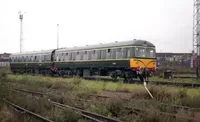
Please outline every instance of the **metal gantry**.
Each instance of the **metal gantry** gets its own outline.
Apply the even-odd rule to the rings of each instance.
[[[193,8],[193,59],[195,59],[199,60],[200,58],[200,0],[194,0],[193,3],[194,3]],[[199,64],[199,63],[198,60],[196,65],[198,68]]]

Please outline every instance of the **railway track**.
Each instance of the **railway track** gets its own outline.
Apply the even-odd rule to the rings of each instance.
[[[115,119],[108,117],[102,115],[87,111],[74,107],[68,105],[57,103],[59,102],[54,102],[52,101],[53,104],[58,107],[65,109],[65,108],[69,108],[76,111],[81,112],[81,114],[79,114],[84,116],[82,117],[86,117],[86,118],[100,122],[102,121],[105,122],[123,122],[117,119]]]
[[[52,101],[49,99],[48,99],[52,104],[59,108],[64,109],[70,109],[74,110],[77,114],[81,115],[82,117],[87,119],[90,120],[97,122],[122,122],[122,121],[117,119],[108,117],[92,112],[87,111],[79,108],[77,107],[69,106],[71,105],[62,104],[58,102]],[[37,92],[28,90],[13,88],[15,89],[9,89],[16,92],[19,92],[31,94],[35,96],[43,97],[46,96],[48,97],[48,94],[44,93]]]
[[[169,104],[161,102],[155,101],[153,102],[155,102],[162,107],[165,107],[170,106],[176,109],[180,109],[192,111],[200,112],[200,108],[194,108],[186,106],[179,105],[175,104]],[[94,96],[98,98],[103,98],[103,100],[108,99],[114,98],[109,96],[103,95],[89,94],[90,96]],[[118,97],[121,99],[125,101],[129,101],[132,100],[134,102],[135,101],[139,101],[137,99],[129,99]],[[148,103],[148,101],[143,101],[144,103]]]
[[[67,105],[61,104],[57,102],[53,102],[52,100],[52,103],[56,106],[60,108],[68,108],[72,109],[76,111],[79,111],[79,113],[82,117],[95,121],[108,121],[108,120],[112,122],[120,122],[120,120],[110,118],[97,114],[83,110],[79,108],[74,107]],[[169,104],[156,101],[155,100],[156,104],[157,104],[161,106],[161,107],[165,107],[169,106],[174,108],[175,110],[178,109],[186,110],[187,111],[200,112],[200,108],[194,108],[186,106],[184,106],[173,104]],[[155,111],[159,113],[158,114],[162,115],[171,116],[177,118],[183,118],[187,120],[198,121],[200,120],[195,120],[194,118],[190,117],[185,117],[177,115],[175,114],[177,113],[171,113],[159,111]],[[15,91],[23,92],[35,95],[45,96],[49,94],[45,94],[37,92],[26,90],[19,89],[15,89]],[[149,112],[149,110],[147,109],[143,109],[136,107],[130,106],[132,107],[126,106],[126,109],[133,111],[145,112]],[[101,102],[102,104],[105,99],[109,99],[114,98],[109,96],[104,95],[88,94],[89,96],[93,96],[99,98],[103,98]],[[76,98],[76,100],[80,101],[89,102],[91,103],[93,101],[89,100]],[[131,100],[129,99],[127,99],[119,98],[125,101]],[[143,101],[143,103],[149,104],[148,101]],[[132,99],[130,99],[134,102],[136,102],[138,100]]]
[[[167,81],[169,82],[163,81],[145,81],[149,84],[156,85],[160,85],[175,86],[179,87],[194,88],[198,88],[200,87],[200,83],[192,83],[176,82],[171,82]],[[95,77],[91,77],[87,76],[88,77],[82,77],[83,79],[88,80],[100,81],[109,82],[117,82],[121,81],[119,79],[115,80],[114,80],[110,78]],[[132,80],[129,82],[128,82],[121,80],[122,81],[126,84],[142,84],[144,83],[139,80]],[[184,77],[187,78],[192,78],[190,77]],[[177,76],[175,76],[178,78],[181,78]],[[9,73],[7,74],[11,74],[13,73]],[[184,78],[183,76],[182,78]]]
[[[44,117],[40,115],[35,113],[28,110],[13,103],[5,99],[0,98],[2,99],[1,100],[5,102],[7,104],[15,108],[16,111],[19,112],[18,110],[23,111],[23,113],[26,113],[37,118],[37,119],[41,120],[45,122],[52,122],[54,121],[50,120],[49,119]]]
[[[63,104],[49,100],[51,102],[57,107],[64,109],[71,109],[75,111],[76,111],[76,113],[80,115],[84,118],[97,122],[103,122],[101,121],[112,122],[121,122],[120,120],[111,118],[94,113],[80,109],[80,108],[75,107]],[[173,104],[161,103],[159,102],[157,103],[163,106],[170,106],[177,109],[182,109],[192,111],[200,111],[200,108],[193,108],[185,106],[184,106]],[[19,89],[15,88],[16,89],[11,89],[16,92],[20,92],[34,95],[42,97],[47,96],[48,98],[48,94],[39,92],[32,91],[23,89]],[[171,113],[165,112],[157,111],[155,111],[159,113],[157,114],[169,116],[176,118],[181,118],[192,121],[200,121],[191,117],[187,117],[181,116]],[[130,110],[130,112],[149,112],[149,110],[143,109],[136,107],[130,107],[126,106],[126,109],[129,110]],[[114,98],[109,96],[104,95],[88,94],[89,96],[93,96],[99,98],[103,98],[103,100],[108,99]],[[89,100],[76,98],[76,100],[80,101],[91,102],[93,102]],[[121,99],[125,101],[127,101],[131,99],[127,99],[119,98]],[[135,100],[133,99],[132,99],[133,101]],[[146,103],[148,102],[146,101],[145,101]],[[102,102],[103,104],[103,101]]]
[[[158,104],[163,107],[168,106],[170,106],[176,109],[182,109],[187,110],[200,112],[200,108],[194,108],[186,106],[179,105],[175,104],[169,104],[161,102],[155,101]],[[38,92],[27,90],[23,89],[19,89],[15,88],[14,89],[10,89],[13,91],[26,93],[42,97],[46,96],[47,98],[49,95],[49,94]],[[102,100],[114,98],[114,97],[109,96],[105,95],[89,94],[86,95],[92,96],[98,98],[103,98]],[[134,99],[129,99],[118,97],[119,98],[125,101],[128,101],[132,100],[133,102],[138,100]],[[81,99],[79,98],[75,98],[75,100],[81,101],[92,102],[89,100]],[[142,102],[146,103],[149,101],[144,101]],[[115,91],[110,91],[113,92]]]
[[[190,121],[195,122],[200,122],[200,120],[199,119],[191,118],[193,117],[182,116],[170,113],[166,112],[157,111],[155,112],[161,116],[170,116],[176,119],[179,118]],[[153,112],[152,111],[147,109],[143,109],[136,107],[127,107],[125,108],[130,110],[130,112],[137,112],[135,111],[139,112],[137,111],[142,112],[146,112],[146,114]]]
[[[181,82],[183,83],[179,82],[181,83],[176,82],[172,82],[158,81],[147,81],[147,83],[151,83],[153,85],[163,85],[174,86],[185,87],[196,88],[200,87],[200,83],[185,83]],[[113,80],[109,78],[103,78],[89,77],[83,77],[83,79],[88,80],[96,80],[108,82],[108,81],[117,82],[120,80]],[[142,84],[144,83],[139,80],[133,80],[128,83],[129,84]]]
[[[159,111],[154,111],[161,116],[170,116],[174,118],[179,118],[190,121],[196,122],[200,122],[200,120],[198,119],[196,119],[192,117],[183,116],[177,115],[174,113],[165,112]],[[170,106],[176,109],[181,109],[189,111],[198,112],[200,111],[200,108],[193,108],[185,106],[178,105],[174,104],[169,104],[165,103],[157,102],[159,104],[166,107],[169,106]],[[131,106],[125,106],[126,109],[129,110],[129,113],[133,113],[142,112],[143,114],[145,111],[148,115],[148,113],[152,113],[152,111],[148,109],[144,109],[137,107],[133,106],[135,107]],[[100,97],[104,98],[105,101],[105,98],[111,98],[110,96],[100,95],[89,94],[92,96],[97,96],[99,99]],[[148,101],[142,101],[147,104],[148,104]],[[122,99],[126,101],[129,99]],[[137,100],[132,100],[135,101]]]

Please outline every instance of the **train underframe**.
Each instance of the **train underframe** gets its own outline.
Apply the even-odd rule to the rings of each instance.
[[[128,82],[132,82],[133,80],[139,78],[142,82],[145,78],[146,79],[151,76],[151,73],[147,71],[146,72],[144,68],[143,71],[133,71],[132,69],[128,68],[117,68],[119,69],[113,68],[92,68],[88,69],[82,68],[72,68],[74,69],[68,68],[51,67],[47,68],[37,68],[31,67],[33,68],[28,67],[30,68],[17,68],[11,69],[14,74],[39,74],[52,76],[69,77],[79,77],[96,76],[109,76],[115,81],[117,81],[118,78],[124,78],[124,81]]]
[[[35,63],[15,63],[11,64],[11,69],[13,73],[17,73],[22,74],[26,73],[29,74],[38,74],[55,76],[70,77],[76,76],[80,77],[87,76],[110,76],[113,80],[117,80],[119,78],[124,78],[124,81],[130,82],[138,78],[142,81],[150,76],[151,72],[150,71],[143,68],[140,69],[136,68],[135,70],[130,68],[130,60],[108,60],[110,61],[84,62],[63,62]]]

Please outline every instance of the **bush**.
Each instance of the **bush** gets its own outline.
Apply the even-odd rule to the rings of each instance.
[[[151,92],[154,98],[155,99],[159,101],[162,101],[167,102],[171,100],[171,95],[166,86],[154,86],[150,87],[149,91]]]
[[[15,120],[15,118],[13,114],[7,107],[8,106],[3,106],[5,107],[1,108],[0,113],[0,121],[3,122],[14,122]]]
[[[82,117],[73,111],[74,110],[69,109],[65,109],[63,110],[59,109],[55,109],[54,113],[53,120],[57,122],[78,122],[78,120]]]
[[[0,71],[0,80],[4,80],[7,79],[7,73],[3,71]]]
[[[122,113],[124,106],[125,108],[124,104],[124,101],[120,99],[113,98],[112,100],[111,98],[108,104],[108,110],[111,112],[113,116],[118,117],[123,113],[123,111]]]
[[[101,114],[106,116],[110,116],[111,114],[108,109],[107,106],[103,105],[103,106],[96,107],[95,105],[91,104],[88,108],[87,110],[91,112],[98,113],[96,114]]]
[[[82,81],[83,80],[77,77],[74,77],[72,81],[74,85],[78,85],[81,84]]]

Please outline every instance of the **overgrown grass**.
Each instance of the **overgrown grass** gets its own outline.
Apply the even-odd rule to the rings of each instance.
[[[28,110],[43,116],[47,118],[56,122],[67,122],[78,121],[80,118],[81,117],[74,112],[74,111],[66,109],[67,110],[64,110],[57,108],[46,99],[48,98],[42,97],[37,97],[30,95],[28,95],[21,93],[14,92],[4,88],[1,88],[0,91],[0,97],[12,102]],[[13,120],[20,121],[18,120],[16,120],[14,117],[10,116],[12,118],[10,118],[13,122]],[[32,119],[28,118],[32,121],[37,122],[34,118],[33,116]],[[24,121],[25,120],[20,120],[22,121]],[[1,115],[4,116],[4,114]]]
[[[142,88],[142,86],[141,85],[131,84],[123,84],[123,82],[116,82],[118,83],[111,82],[95,81],[91,81],[85,80],[78,78],[72,78],[68,79],[62,78],[56,78],[39,76],[23,75],[8,75],[8,80],[11,82],[19,84],[24,84],[29,85],[31,89],[37,88],[55,89],[53,90],[59,89],[59,90],[61,89],[65,91],[71,91],[75,90],[77,93],[77,89],[79,89],[79,93],[81,90],[85,90],[86,92],[90,91],[96,93],[101,93],[102,90],[106,90],[121,91],[130,91]]]
[[[152,121],[162,121],[162,117],[159,117],[156,111],[163,111],[174,112],[174,110],[168,107],[164,108],[158,105],[157,101],[176,104],[189,106],[190,107],[200,107],[200,89],[188,88],[173,87],[163,86],[148,86],[150,90],[154,97],[152,101],[147,92],[143,87],[143,85],[129,84],[123,84],[123,82],[119,82],[115,83],[113,82],[93,81],[89,81],[77,78],[78,77],[68,79],[60,78],[45,77],[41,76],[21,75],[7,75],[9,76],[4,76],[4,80],[0,80],[0,83],[12,87],[21,88],[33,90],[47,93],[51,94],[51,99],[65,104],[75,105],[79,103],[73,99],[88,93],[94,93],[99,94],[103,93],[103,90],[119,91],[126,92],[131,92],[132,99],[138,99],[137,102],[131,100],[126,103],[120,99],[114,98],[107,101],[103,101],[103,104],[93,104],[100,101],[96,99],[92,100],[95,103],[83,103],[82,107],[90,111],[105,115],[119,118],[125,121],[135,120]],[[53,108],[46,98],[41,98],[35,102],[33,96],[24,96],[14,93],[9,92],[7,93],[0,89],[0,97],[6,97],[11,100],[16,100],[17,103],[35,112],[39,113],[56,121],[68,121],[68,118],[73,118],[69,121],[75,121],[77,116],[75,113],[69,110],[64,111],[57,109]],[[133,113],[131,114],[127,114],[130,112],[125,109],[125,105],[137,106],[145,109],[147,108],[152,112],[150,113],[140,114],[138,115]],[[146,105],[144,103],[145,99],[149,100]],[[171,119],[166,117],[166,120]],[[69,112],[73,113],[72,116]],[[148,116],[144,115],[148,114]]]
[[[157,76],[153,76],[155,77],[150,77],[149,80],[152,81],[156,81],[167,82],[171,82],[184,83],[199,83],[200,85],[200,80],[199,80],[195,78],[190,79],[192,78],[177,78],[167,79],[161,78]]]

